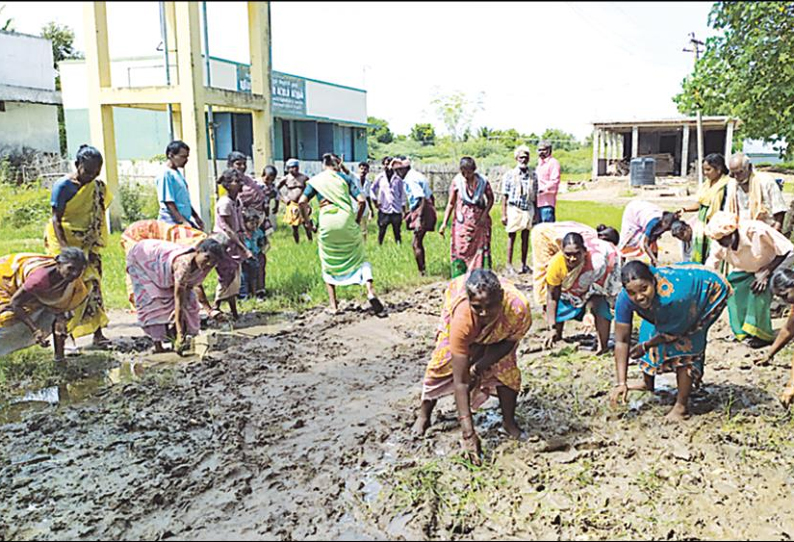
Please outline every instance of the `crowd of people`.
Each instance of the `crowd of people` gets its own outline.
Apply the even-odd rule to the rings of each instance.
[[[237,299],[266,296],[267,255],[283,204],[282,226],[291,228],[294,243],[301,243],[301,228],[309,242],[317,241],[321,276],[327,287],[330,313],[338,314],[337,286],[364,285],[371,312],[380,316],[386,308],[375,292],[373,268],[365,253],[368,222],[377,219],[378,245],[384,244],[389,228],[399,245],[403,222],[413,234],[412,247],[419,273],[426,274],[425,235],[450,229],[450,274],[434,349],[424,377],[421,404],[414,429],[420,435],[429,427],[433,408],[440,397],[454,395],[463,434],[463,447],[476,459],[481,449],[470,413],[492,395],[499,397],[508,436],[523,437],[514,414],[522,380],[515,352],[532,325],[531,301],[516,284],[523,274],[547,325],[542,347],[549,348],[562,339],[565,322],[576,319],[595,329],[598,355],[614,350],[616,381],[609,400],[625,402],[629,390],[653,391],[656,374],[676,372],[679,396],[667,417],[676,421],[688,416],[688,397],[703,379],[708,331],[727,306],[734,337],[756,348],[772,345],[760,363],[766,363],[794,337],[794,314],[776,336],[771,323],[773,296],[794,304],[794,245],[780,232],[787,208],[776,181],[754,169],[745,155],[707,155],[702,164],[705,179],[692,204],[669,212],[650,202],[635,199],[625,207],[620,231],[607,226],[555,221],[561,167],[547,141],[539,144],[536,166],[531,165],[530,149],[523,145],[514,150],[516,164],[500,180],[501,221],[508,239],[505,278],[493,273],[491,212],[497,197],[472,157],[462,157],[439,225],[431,183],[405,156],[385,157],[382,171],[372,180],[367,161],[351,173],[340,157],[330,152],[322,156],[322,172],[310,177],[301,172],[298,159],[286,160],[284,177],[270,164],[257,180],[247,174],[247,155],[232,151],[218,180],[213,228],[206,226],[192,204],[188,183],[181,171],[191,156],[187,144],[174,140],[166,148],[166,163],[156,181],[159,217],[130,224],[120,237],[126,256],[128,297],[142,329],[160,352],[168,341],[182,354],[200,329],[202,309],[209,319],[238,318]],[[108,345],[102,329],[109,325],[102,292],[103,251],[109,243],[106,215],[112,196],[99,178],[104,159],[96,149],[84,144],[76,154],[74,173],[54,183],[51,200],[52,216],[45,228],[43,254],[21,253],[0,257],[0,355],[35,344],[47,344],[52,334],[56,360],[63,361],[66,338],[92,335],[96,347]],[[668,232],[680,242],[681,252],[674,265],[660,265],[658,241]],[[219,283],[211,305],[202,283],[214,268]],[[627,381],[629,358],[637,360],[644,379]],[[794,397],[794,373],[781,398],[787,405]],[[631,343],[633,316],[640,317],[639,342]],[[520,267],[513,267],[515,244],[520,237]]]

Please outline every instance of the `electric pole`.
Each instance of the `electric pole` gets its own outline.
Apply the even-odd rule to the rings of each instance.
[[[698,160],[696,168],[698,175],[698,186],[702,185],[703,180],[702,165],[704,156],[703,155],[703,138],[702,115],[700,107],[698,104],[696,115],[697,121],[697,138]],[[696,66],[701,52],[702,52],[701,48],[704,44],[703,42],[696,39],[694,32],[691,32],[689,42],[692,48],[690,49],[684,47],[683,52],[694,52],[695,58],[695,64]],[[686,170],[687,165],[683,165],[684,169]]]

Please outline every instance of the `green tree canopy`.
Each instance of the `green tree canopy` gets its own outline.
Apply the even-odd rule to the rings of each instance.
[[[705,51],[692,72],[682,83],[682,92],[673,98],[680,112],[691,115],[700,107],[704,115],[731,115],[743,120],[742,132],[745,137],[776,142],[781,140],[794,141],[794,2],[715,2],[709,17],[709,25],[722,34],[707,39]],[[794,146],[789,146],[790,154]]]
[[[432,145],[435,143],[436,135],[432,124],[428,123],[417,123],[412,127],[410,136],[415,141],[420,142],[424,145]]]
[[[577,149],[581,146],[575,136],[562,130],[550,128],[544,131],[540,138],[542,140],[549,140],[551,143],[553,148],[568,151]]]
[[[385,120],[370,116],[367,120],[371,126],[367,129],[368,136],[375,139],[379,143],[387,144],[392,142],[394,139],[394,135],[390,129],[387,121]]]
[[[40,36],[52,41],[54,66],[56,67],[61,60],[83,58],[83,54],[74,49],[74,42],[75,36],[74,32],[70,27],[53,22],[49,22],[42,28]]]

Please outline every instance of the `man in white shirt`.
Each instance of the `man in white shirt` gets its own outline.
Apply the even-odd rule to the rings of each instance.
[[[772,176],[766,173],[754,171],[751,163],[748,157],[742,153],[737,153],[731,157],[729,164],[730,174],[738,183],[737,198],[740,211],[740,220],[760,220],[773,227],[778,231],[782,230],[783,223],[788,206],[785,202],[780,187]]]

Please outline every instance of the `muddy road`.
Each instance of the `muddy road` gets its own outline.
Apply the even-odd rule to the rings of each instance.
[[[474,417],[486,451],[486,464],[475,468],[458,455],[458,431],[452,398],[440,402],[427,437],[416,442],[409,432],[442,301],[440,284],[389,295],[388,317],[376,319],[350,304],[341,316],[333,317],[316,308],[280,325],[242,329],[238,333],[219,335],[205,357],[141,368],[143,341],[127,341],[114,363],[127,371],[112,384],[81,395],[79,385],[96,367],[73,357],[59,389],[61,405],[15,409],[0,428],[0,539],[319,539],[692,538],[791,538],[794,534],[794,420],[775,398],[786,382],[790,351],[784,351],[770,367],[755,367],[751,360],[758,354],[731,340],[725,321],[712,328],[703,388],[692,396],[695,416],[678,426],[661,420],[674,401],[674,377],[660,378],[658,394],[632,394],[630,405],[612,411],[605,402],[613,381],[611,356],[597,357],[570,341],[551,352],[535,352],[543,327],[538,317],[519,354],[524,381],[516,416],[531,438],[523,443],[509,440],[501,430],[497,403],[493,399]]]

